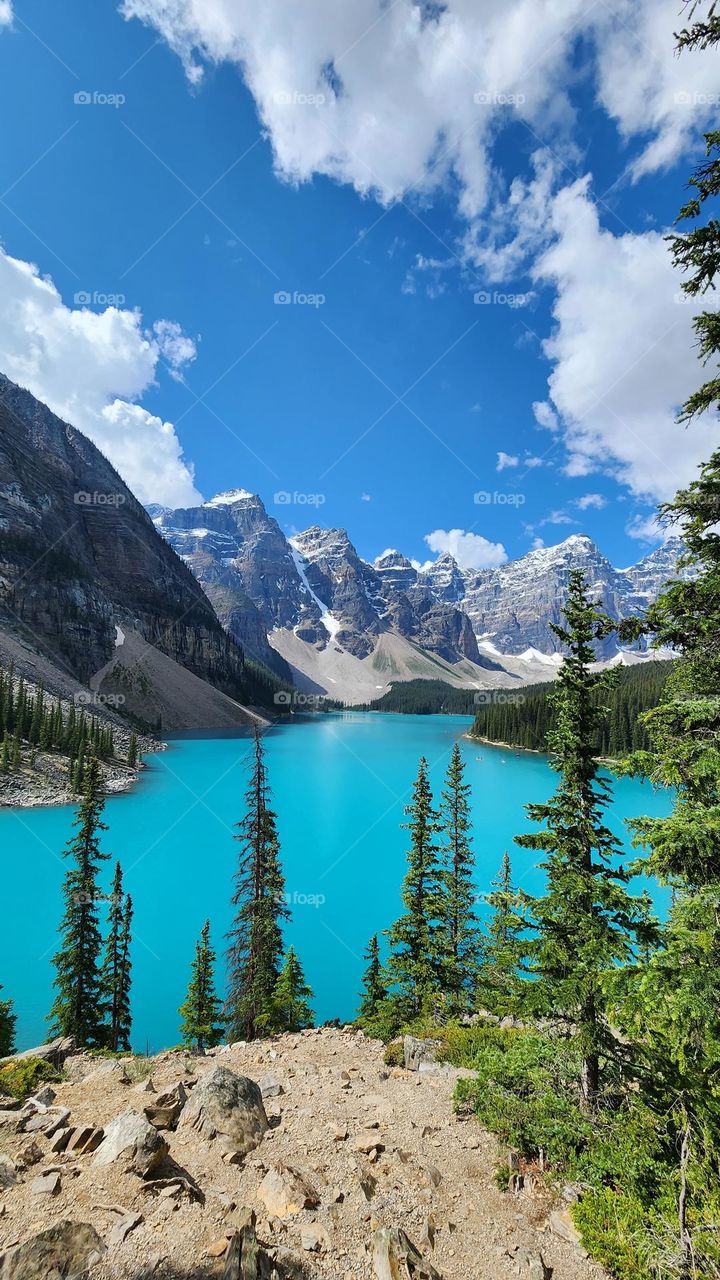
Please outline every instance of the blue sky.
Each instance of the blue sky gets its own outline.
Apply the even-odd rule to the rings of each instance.
[[[255,25],[244,1],[127,0],[124,14],[114,0],[0,0],[0,98],[6,126],[0,160],[2,271],[1,366],[96,439],[142,498],[177,503],[238,485],[259,492],[286,529],[318,523],[346,526],[361,555],[371,558],[392,545],[421,560],[449,546],[475,565],[495,563],[576,532],[588,532],[619,565],[640,557],[654,503],[687,479],[705,451],[713,424],[699,424],[690,438],[671,423],[676,407],[698,379],[691,333],[692,308],[681,304],[661,236],[675,214],[713,95],[706,64],[672,58],[675,4],[617,1],[601,26],[579,23],[570,0],[560,35],[551,28],[549,0],[532,7],[537,22],[549,11],[543,50],[520,57],[517,34],[501,25],[524,10],[524,0],[484,3],[495,41],[481,54],[493,68],[503,52],[521,60],[484,93],[482,64],[465,84],[468,60],[478,53],[465,4],[448,4],[430,34],[406,0],[388,10],[362,0],[361,29],[337,30],[320,0],[309,0],[300,36],[277,0]],[[449,19],[456,67],[448,65]]]

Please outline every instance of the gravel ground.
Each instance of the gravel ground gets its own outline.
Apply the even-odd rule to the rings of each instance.
[[[302,1233],[311,1225],[322,1227],[320,1251],[303,1252],[314,1275],[334,1280],[370,1280],[374,1275],[369,1243],[376,1226],[401,1227],[445,1280],[501,1280],[532,1275],[524,1249],[541,1256],[553,1280],[601,1280],[604,1274],[577,1247],[547,1228],[548,1200],[536,1195],[502,1193],[493,1183],[497,1144],[473,1119],[458,1119],[451,1102],[457,1071],[413,1073],[384,1066],[382,1045],[354,1032],[328,1028],[215,1051],[213,1058],[190,1059],[178,1051],[122,1064],[77,1057],[65,1064],[69,1079],[56,1087],[56,1104],[71,1108],[70,1123],[103,1126],[129,1107],[141,1111],[149,1098],[147,1076],[157,1092],[220,1064],[259,1082],[270,1072],[284,1091],[264,1101],[272,1125],[256,1150],[240,1164],[224,1163],[219,1141],[208,1141],[187,1127],[166,1134],[171,1151],[157,1176],[186,1176],[203,1191],[204,1205],[184,1194],[152,1195],[137,1175],[94,1165],[92,1155],[73,1157],[51,1155],[47,1138],[34,1137],[40,1156],[0,1198],[0,1247],[6,1248],[65,1218],[92,1224],[106,1242],[125,1210],[142,1215],[142,1222],[91,1271],[92,1280],[139,1280],[139,1276],[181,1277],[222,1275],[223,1239],[241,1224],[248,1208],[256,1210],[260,1240],[303,1253]],[[267,1170],[280,1161],[299,1171],[317,1191],[319,1206],[284,1218],[269,1218],[256,1193]],[[62,1182],[57,1195],[39,1195],[31,1186],[39,1173],[59,1167]],[[0,1151],[16,1159],[29,1138],[0,1126]],[[369,1128],[378,1140],[379,1154],[361,1152]]]

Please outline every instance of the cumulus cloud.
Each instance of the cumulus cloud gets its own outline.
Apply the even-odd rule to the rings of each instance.
[[[607,500],[603,495],[596,493],[588,493],[576,499],[574,505],[581,510],[586,510],[590,509],[601,510],[605,508],[607,504]]]
[[[496,471],[500,472],[505,469],[517,467],[519,464],[519,457],[516,455],[511,455],[503,451],[498,451],[497,456]]]
[[[0,27],[10,25],[13,20],[13,12],[11,0],[0,0]]]
[[[181,377],[183,367],[193,361],[196,357],[197,351],[195,342],[184,333],[181,327],[177,322],[165,319],[154,322],[153,333],[157,349],[160,356],[166,363],[172,375],[177,378]]]
[[[499,566],[508,560],[507,551],[501,543],[494,543],[477,534],[456,528],[448,531],[437,529],[426,535],[424,539],[430,549],[439,555],[448,553],[452,555],[461,568],[474,569]]]
[[[272,143],[277,171],[288,180],[301,182],[323,173],[387,204],[411,190],[426,193],[451,178],[457,191],[459,211],[470,223],[484,208],[495,181],[491,152],[501,125],[520,116],[547,142],[568,146],[575,115],[565,86],[573,84],[572,58],[578,39],[584,39],[596,99],[638,151],[631,163],[636,174],[666,166],[713,113],[715,65],[700,53],[674,58],[672,33],[677,25],[677,0],[615,0],[613,6],[587,4],[586,0],[484,0],[483,5],[447,0],[442,6],[367,0],[346,4],[317,0],[290,7],[284,0],[266,0],[260,16],[253,0],[121,0],[121,12],[152,25],[182,58],[192,84],[201,81],[205,64],[225,62],[237,65],[254,97],[258,113]],[[520,238],[534,235],[533,223],[542,215],[542,185],[553,180],[548,161],[536,174],[535,207],[519,187],[509,192],[521,212]],[[477,251],[491,255],[499,250],[492,244]]]
[[[614,234],[600,226],[597,210],[588,193],[588,178],[563,189],[555,198],[550,209],[554,242],[541,256],[533,270],[534,279],[555,287],[554,330],[543,349],[553,364],[547,402],[534,406],[538,423],[556,430],[560,424],[568,451],[566,475],[583,476],[604,470],[644,499],[666,499],[695,475],[698,462],[709,454],[717,437],[717,421],[711,414],[684,429],[674,421],[677,409],[700,379],[692,320],[704,301],[688,301],[680,289],[662,232]]]
[[[172,506],[189,504],[200,499],[173,425],[148,412],[137,401],[153,383],[163,346],[171,340],[176,372],[190,356],[191,343],[183,348],[181,330],[169,322],[160,322],[159,333],[145,333],[140,313],[111,306],[99,312],[67,307],[50,279],[41,277],[35,265],[11,257],[0,248],[0,368],[12,379],[28,389],[57,414],[80,429],[100,447],[141,501],[155,500]]]

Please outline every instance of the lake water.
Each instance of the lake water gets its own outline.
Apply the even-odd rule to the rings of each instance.
[[[473,791],[474,839],[479,891],[487,890],[505,848],[511,852],[516,882],[530,892],[540,887],[533,852],[513,847],[513,836],[530,829],[523,804],[548,798],[556,779],[542,756],[473,744],[463,737],[472,722],[465,717],[380,715],[347,713],[306,719],[274,727],[265,738],[292,917],[285,936],[298,950],[315,994],[314,1009],[319,1020],[354,1015],[368,936],[388,927],[399,912],[407,833],[399,829],[421,753],[426,755],[436,796],[454,743],[459,739]],[[195,941],[207,916],[219,952],[229,923],[231,883],[238,847],[233,840],[233,825],[241,818],[251,742],[245,736],[205,736],[172,741],[167,751],[149,757],[142,780],[133,792],[107,800],[103,848],[121,861],[135,906],[133,1047],[156,1050],[178,1041],[178,1007],[184,997]],[[45,1037],[65,865],[60,855],[70,835],[73,807],[0,811],[0,847],[3,851],[3,928],[0,937],[0,980],[18,1015],[18,1047],[27,1047]],[[624,819],[641,814],[667,814],[671,798],[639,780],[617,779],[610,826],[624,838]],[[104,881],[109,888],[112,864],[103,866]]]

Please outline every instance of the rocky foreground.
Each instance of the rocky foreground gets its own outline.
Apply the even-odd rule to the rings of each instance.
[[[223,1046],[199,1058],[175,1050],[150,1059],[104,1060],[82,1055],[66,1058],[63,1082],[44,1087],[33,1100],[0,1110],[0,1280],[139,1280],[150,1276],[236,1280],[506,1280],[601,1280],[604,1272],[587,1260],[574,1239],[568,1214],[541,1194],[502,1192],[495,1186],[496,1142],[471,1118],[456,1116],[451,1099],[459,1071],[425,1062],[416,1070],[385,1066],[382,1045],[353,1030],[325,1028],[244,1045]]]

